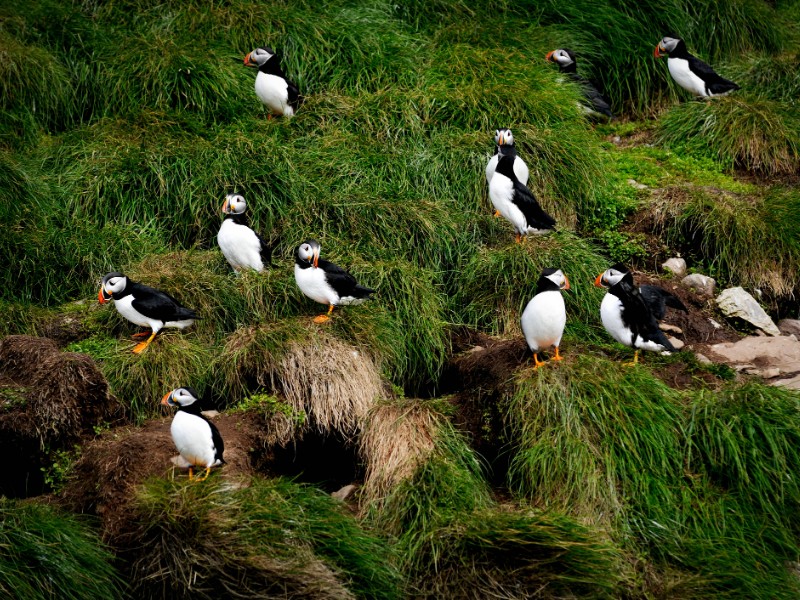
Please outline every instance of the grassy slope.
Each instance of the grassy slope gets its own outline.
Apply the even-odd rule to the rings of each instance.
[[[491,501],[482,470],[460,435],[444,424],[437,454],[397,488],[375,520],[396,540],[409,588],[420,594],[499,592],[491,583],[517,573],[503,594],[543,585],[553,593],[790,597],[797,589],[783,563],[797,559],[797,491],[788,474],[797,471],[798,397],[755,386],[726,392],[670,390],[645,370],[625,373],[606,360],[611,346],[596,317],[600,294],[588,284],[611,260],[635,258],[638,246],[617,230],[631,211],[654,205],[664,237],[724,281],[759,286],[781,299],[797,292],[800,251],[794,215],[800,199],[796,185],[743,183],[730,176],[734,166],[769,175],[790,173],[798,168],[797,32],[790,28],[796,5],[733,0],[720,15],[717,2],[503,2],[484,8],[456,0],[257,3],[118,2],[101,5],[51,1],[0,9],[0,107],[0,305],[20,316],[0,326],[2,332],[36,331],[42,313],[61,313],[69,300],[94,300],[98,278],[113,268],[175,294],[205,316],[190,332],[164,337],[139,358],[129,354],[131,328],[111,309],[71,305],[90,335],[70,348],[94,355],[134,419],[154,414],[157,397],[178,384],[210,387],[233,403],[252,393],[259,367],[277,362],[293,341],[317,340],[308,319],[318,308],[296,291],[291,270],[291,251],[306,236],[321,240],[325,257],[345,265],[379,293],[376,302],[342,310],[329,332],[377,357],[386,378],[409,393],[430,387],[448,356],[448,326],[460,323],[499,335],[519,335],[518,317],[543,266],[563,267],[572,281],[565,346],[581,357],[558,371],[520,374],[503,410],[507,414],[513,509]],[[531,167],[531,186],[562,226],[558,235],[515,246],[507,223],[492,218],[482,173],[498,126],[512,126],[520,153]],[[264,275],[233,278],[214,241],[225,192],[243,192],[257,228],[281,235],[275,267]],[[668,30],[685,36],[693,50],[751,90],[714,103],[689,102],[652,57],[652,48]],[[581,71],[602,83],[617,110],[640,117],[662,113],[655,125],[621,123],[592,128],[575,108],[576,90],[562,84],[542,56],[559,45],[578,51]],[[308,97],[292,121],[267,121],[252,92],[254,73],[241,65],[241,56],[261,43],[279,49],[285,69]],[[656,148],[616,148],[602,136],[636,134],[654,127]],[[680,202],[668,207],[625,183],[630,177],[655,188],[681,188]],[[362,595],[385,596],[393,574],[383,574],[371,591],[350,587]],[[514,560],[556,566],[532,576]]]

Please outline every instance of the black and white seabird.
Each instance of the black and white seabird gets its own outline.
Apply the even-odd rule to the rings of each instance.
[[[581,105],[586,112],[604,116],[613,119],[610,103],[591,82],[577,73],[577,64],[574,52],[568,49],[557,49],[550,52],[546,56],[546,60],[556,63],[559,68],[559,72],[565,74],[574,82],[579,85],[585,100],[585,103]]]
[[[570,289],[568,278],[560,269],[546,268],[542,272],[537,284],[536,293],[526,306],[521,317],[521,325],[527,343],[534,355],[535,368],[542,366],[544,362],[539,360],[538,353],[551,347],[555,347],[555,356],[551,359],[559,361],[563,359],[559,353],[559,347],[566,323],[566,315],[565,306],[561,291]]]
[[[145,341],[141,342],[133,349],[133,353],[140,353],[150,344],[162,328],[167,327],[185,328],[191,325],[199,318],[194,310],[185,307],[167,293],[132,281],[120,272],[111,272],[104,277],[97,297],[101,305],[112,299],[118,312],[128,320],[140,326],[150,328],[151,332]],[[147,332],[133,336],[137,338],[148,336]]]
[[[490,184],[496,169],[498,160],[500,156],[508,155],[514,158],[513,169],[518,179],[523,185],[527,185],[529,175],[529,171],[528,167],[525,163],[517,154],[513,134],[509,128],[502,128],[495,131],[495,142],[496,144],[495,153],[490,159],[485,170],[487,183]]]
[[[600,306],[601,319],[606,330],[616,341],[635,349],[633,365],[638,363],[638,350],[675,352],[675,349],[660,329],[657,321],[651,309],[634,284],[632,275],[629,271],[612,267],[597,276],[594,286],[609,288]]]
[[[280,58],[273,49],[266,47],[259,47],[247,54],[244,59],[244,65],[259,69],[255,82],[255,92],[259,99],[270,111],[270,116],[273,114],[278,116],[293,117],[302,100],[298,87],[287,79],[280,65]]]
[[[669,307],[688,313],[688,310],[681,300],[671,293],[658,286],[645,284],[637,286],[642,298],[657,321],[661,321],[666,314],[666,308]],[[610,267],[620,273],[626,273],[630,270],[622,263],[618,263]]]
[[[335,306],[360,304],[376,291],[375,290],[359,285],[354,277],[344,269],[330,262],[319,258],[320,250],[320,244],[315,240],[307,240],[297,247],[295,255],[295,277],[297,285],[306,296],[319,303],[329,305],[328,313],[316,317],[313,322],[322,323],[328,321]]]
[[[514,157],[503,155],[498,160],[497,167],[489,185],[489,195],[496,212],[511,222],[515,230],[517,243],[521,242],[521,236],[529,234],[543,234],[553,232],[556,221],[542,209],[532,192],[523,184],[519,180],[513,170]]]
[[[171,425],[171,433],[173,441],[178,450],[183,461],[182,467],[189,467],[189,480],[193,480],[193,468],[205,469],[205,476],[199,477],[195,481],[203,481],[208,477],[210,469],[225,462],[223,457],[224,445],[221,435],[215,425],[201,414],[201,409],[197,394],[193,388],[189,387],[175,389],[163,396],[161,404],[167,406],[178,406],[177,411]]]
[[[740,88],[737,84],[718,75],[711,66],[689,53],[683,40],[679,38],[666,36],[657,45],[654,52],[655,58],[660,58],[665,55],[669,56],[667,61],[669,72],[676,83],[697,97],[709,97],[725,95]]]
[[[228,262],[237,273],[244,269],[251,269],[261,272],[271,261],[273,246],[265,240],[249,226],[246,210],[246,203],[244,197],[239,194],[228,194],[222,206],[222,211],[225,215],[217,236],[218,245]]]

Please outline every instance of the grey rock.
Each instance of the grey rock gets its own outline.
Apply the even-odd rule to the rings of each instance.
[[[781,372],[780,368],[776,367],[766,369],[762,370],[760,374],[763,378],[767,379],[771,379],[780,376]]]
[[[687,268],[686,261],[682,258],[674,257],[669,259],[662,264],[662,268],[673,273],[677,277],[683,277],[686,273]]]
[[[709,364],[713,364],[713,363],[709,358],[704,355],[700,353],[696,353],[695,355],[699,363],[708,365]]]
[[[773,336],[780,336],[780,331],[772,320],[754,298],[741,287],[727,288],[717,297],[716,301],[721,311],[728,317],[738,317],[769,334]]]
[[[800,320],[794,319],[781,319],[777,324],[778,329],[780,330],[783,335],[791,335],[793,334],[797,336],[800,335]]]
[[[683,330],[680,327],[665,323],[659,323],[659,327],[662,331],[677,334],[683,334]]]
[[[335,492],[331,493],[332,497],[341,501],[343,501],[351,495],[357,488],[357,486],[353,484],[348,485],[344,486]]]
[[[711,357],[717,361],[726,363],[736,370],[761,376],[770,380],[769,384],[782,386],[792,389],[800,389],[800,342],[793,336],[764,337],[748,336],[736,342],[727,342],[713,345],[708,348]],[[779,375],[784,375],[784,379],[777,379]]]
[[[669,341],[673,346],[676,350],[680,350],[685,346],[684,342],[674,337],[669,337],[668,339]]]
[[[220,414],[219,411],[215,410],[207,410],[205,411],[201,411],[202,415],[209,419],[212,419],[216,417]]]
[[[716,288],[716,281],[712,278],[698,273],[694,273],[687,276],[682,279],[682,284],[702,295],[713,296]]]
[[[722,325],[715,320],[711,318],[708,319],[710,323],[715,329],[719,329],[722,328]]]
[[[800,390],[800,374],[785,379],[775,380],[770,382],[771,385],[779,386],[795,390]]]
[[[634,179],[628,179],[627,182],[629,185],[639,190],[648,189],[648,186],[644,184],[638,182]]]

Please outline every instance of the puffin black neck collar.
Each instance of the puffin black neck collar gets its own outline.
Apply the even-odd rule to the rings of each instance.
[[[202,417],[201,413],[202,409],[199,401],[196,401],[191,404],[187,406],[183,406],[179,405],[178,410],[194,415]]]
[[[277,76],[281,77],[285,77],[284,73],[280,65],[280,61],[277,55],[272,55],[264,64],[260,66],[258,70],[263,73]]]
[[[547,291],[560,291],[560,287],[546,276],[542,275],[537,281],[536,294],[538,294]]]
[[[564,73],[577,73],[577,63],[573,61],[569,65],[563,66],[560,63],[558,66],[559,68],[559,72]]]
[[[246,226],[249,225],[249,220],[246,213],[239,214],[231,213],[226,213],[224,220],[230,220],[237,224]]]
[[[673,58],[688,58],[689,54],[685,43],[683,40],[679,40],[676,46],[673,50],[668,53],[668,57]]]

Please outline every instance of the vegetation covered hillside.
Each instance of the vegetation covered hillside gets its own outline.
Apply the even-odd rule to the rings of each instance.
[[[800,286],[800,2],[787,0],[517,1],[474,3],[452,0],[213,1],[41,0],[0,6],[0,331],[0,446],[10,465],[0,478],[0,595],[24,598],[264,598],[797,598],[800,591],[800,395],[698,360],[693,350],[738,336],[708,302],[659,272],[662,260],[680,253],[692,269],[754,292],[773,317],[797,317]],[[689,306],[690,316],[670,317],[684,329],[687,350],[667,356],[649,352],[638,367],[623,366],[633,352],[611,340],[600,322],[596,275],[620,260],[677,291]],[[530,170],[529,186],[558,224],[556,233],[515,243],[510,223],[493,217],[484,172],[498,127],[509,127]],[[175,451],[161,397],[179,386],[193,386],[216,411],[228,463],[197,484],[169,462]],[[132,354],[134,326],[98,298],[99,281],[110,270],[170,293],[202,316],[189,330],[164,332],[142,354]],[[297,290],[293,251],[308,238],[320,240],[323,257],[345,267],[377,293],[369,303],[336,309],[329,324],[311,321],[322,308]],[[519,318],[546,266],[568,274],[563,361],[535,369],[521,333]],[[223,199],[233,191],[244,195],[253,227],[277,243],[267,271],[234,274],[217,247]],[[742,88],[729,96],[700,102],[676,85],[653,48],[668,33],[682,37],[692,51]],[[305,99],[293,119],[270,118],[253,91],[255,72],[243,65],[243,56],[260,45],[274,48]],[[555,48],[572,48],[580,71],[606,94],[617,119],[592,121],[579,106],[581,91],[544,58]],[[329,495],[350,482],[358,488],[343,501]]]

